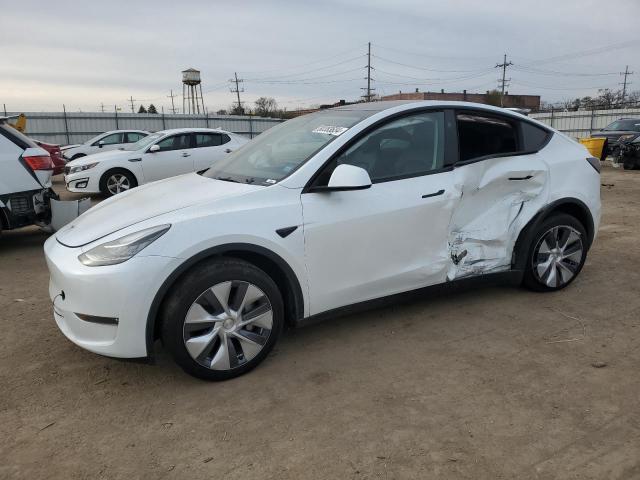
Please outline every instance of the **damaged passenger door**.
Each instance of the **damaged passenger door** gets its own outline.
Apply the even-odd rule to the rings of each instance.
[[[446,159],[444,111],[426,111],[411,114],[389,121],[358,137],[318,172],[317,177],[301,196],[304,219],[305,252],[311,295],[310,314],[443,282],[450,263],[447,247],[448,229],[454,206],[460,196],[453,189],[453,171]],[[329,180],[336,167],[345,164],[363,168],[368,174],[372,184],[366,188],[331,190]]]
[[[449,235],[451,263],[447,278],[451,280],[463,277],[508,270],[511,265],[513,248],[520,231],[545,203],[548,180],[548,166],[537,151],[548,141],[550,133],[532,123],[489,112],[464,109],[456,113],[459,155],[459,160],[456,165],[454,182],[460,193],[460,199],[452,218]]]

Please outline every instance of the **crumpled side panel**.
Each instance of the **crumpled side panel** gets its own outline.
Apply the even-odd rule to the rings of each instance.
[[[460,202],[451,221],[448,245],[451,261],[447,276],[448,280],[509,269],[511,264],[512,251],[520,231],[544,203],[548,174],[546,166],[542,161],[531,156],[494,159],[465,166],[457,169],[456,186],[460,191]]]

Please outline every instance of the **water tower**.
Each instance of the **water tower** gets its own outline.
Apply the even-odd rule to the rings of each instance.
[[[202,93],[200,71],[192,68],[182,71],[183,95],[183,113],[188,114],[196,114],[205,113],[204,103]]]

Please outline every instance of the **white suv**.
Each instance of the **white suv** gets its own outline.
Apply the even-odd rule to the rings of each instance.
[[[116,130],[106,132],[98,135],[88,140],[84,143],[79,145],[70,145],[61,148],[64,158],[68,160],[74,160],[88,155],[105,151],[120,149],[132,144],[149,135],[149,132],[140,130]]]
[[[200,378],[219,380],[242,374],[260,363],[278,340],[284,326],[305,324],[336,313],[442,284],[505,278],[539,291],[556,291],[567,286],[580,274],[600,220],[600,164],[581,145],[537,121],[499,108],[469,103],[427,102],[375,102],[327,110],[293,119],[267,131],[205,172],[184,175],[135,189],[98,205],[50,238],[45,244],[55,321],[68,339],[95,353],[124,358],[152,356],[154,341],[158,337],[184,370]]]
[[[89,155],[69,162],[65,165],[65,183],[70,192],[101,193],[110,196],[123,192],[142,184],[190,172],[194,172],[208,168],[212,163],[220,160],[249,141],[245,137],[218,129],[194,128],[181,128],[161,131],[151,134],[120,150]]]

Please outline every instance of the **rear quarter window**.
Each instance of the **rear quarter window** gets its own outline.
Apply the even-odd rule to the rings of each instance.
[[[542,128],[527,122],[521,122],[522,140],[523,143],[522,150],[530,152],[540,150],[547,142],[552,133]]]
[[[38,145],[31,139],[19,131],[12,127],[4,123],[0,123],[0,134],[24,150],[25,149],[38,147]]]

